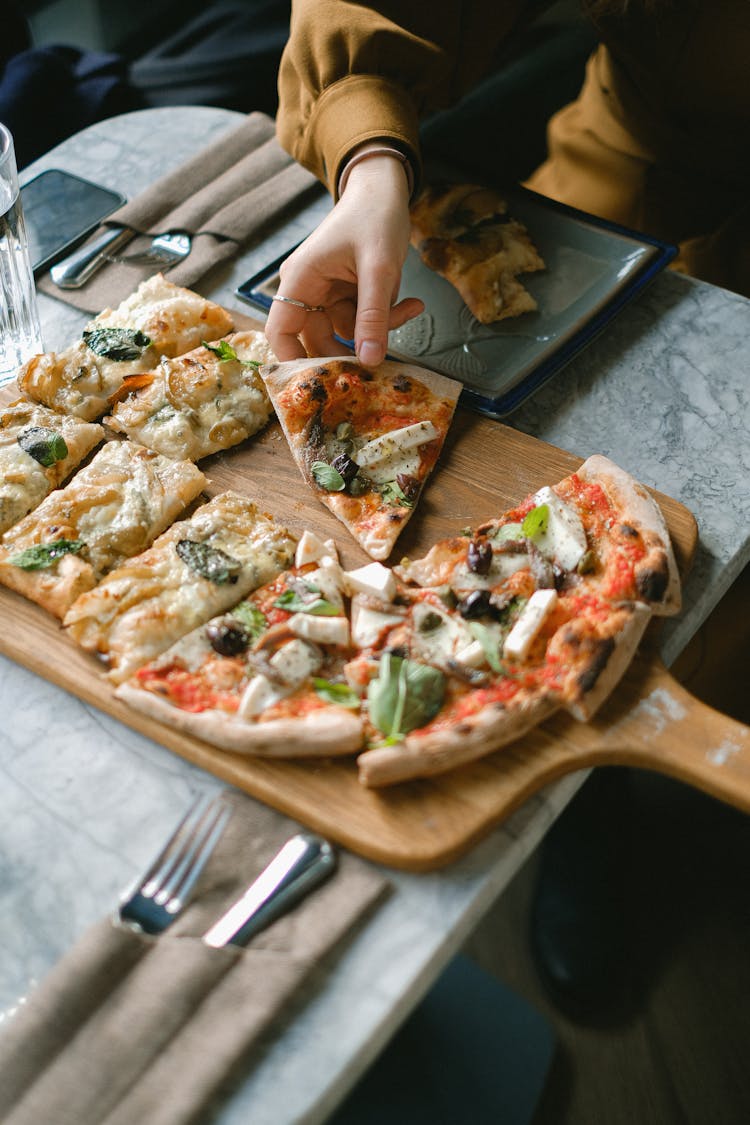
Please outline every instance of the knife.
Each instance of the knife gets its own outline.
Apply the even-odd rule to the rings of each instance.
[[[289,840],[243,895],[203,936],[204,943],[215,948],[231,944],[244,945],[256,934],[293,906],[311,890],[325,880],[336,868],[337,860],[334,848],[328,841],[312,833],[303,832],[296,835]]]
[[[110,227],[95,239],[65,258],[50,270],[50,278],[59,288],[68,289],[81,287],[102,266],[107,262],[108,256],[121,248],[134,238],[137,232],[130,228],[118,227]]]

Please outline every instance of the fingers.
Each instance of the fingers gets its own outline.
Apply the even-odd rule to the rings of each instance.
[[[390,269],[373,269],[361,268],[358,280],[359,284],[355,330],[355,351],[358,359],[364,366],[376,366],[386,357],[391,311],[397,292],[398,280]]]
[[[309,314],[304,310],[274,301],[271,306],[265,328],[266,337],[276,357],[282,362],[306,357],[306,351],[301,341],[300,336],[309,317],[323,314]]]

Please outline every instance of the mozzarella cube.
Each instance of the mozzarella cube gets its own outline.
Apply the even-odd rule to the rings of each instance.
[[[338,608],[343,608],[342,590],[346,588],[344,573],[339,563],[331,558],[326,556],[320,560],[320,566],[306,575],[305,580],[318,589],[322,597]]]
[[[465,666],[473,668],[480,668],[486,661],[486,656],[482,645],[477,639],[456,653],[455,658],[457,662]]]
[[[438,437],[438,433],[433,423],[425,420],[389,432],[373,439],[363,445],[359,450],[355,451],[354,460],[362,468],[375,464],[393,455],[421,445]]]
[[[353,594],[357,592],[367,594],[384,601],[392,601],[397,591],[396,581],[390,569],[377,562],[372,562],[356,569],[342,572],[346,589],[349,594]]]
[[[377,644],[383,632],[387,628],[400,623],[404,620],[403,616],[372,609],[362,604],[359,597],[355,595],[352,602],[352,641],[357,647],[364,648],[371,647]]]
[[[322,662],[321,652],[302,639],[294,639],[283,645],[270,659],[270,663],[285,682],[292,687],[298,686],[319,667]]]
[[[349,644],[349,622],[345,616],[323,616],[301,613],[295,613],[289,618],[287,623],[292,632],[304,639],[319,643],[331,644],[345,646]]]
[[[253,718],[284,697],[285,692],[274,685],[263,674],[258,674],[250,680],[244,690],[238,709],[238,715],[242,718],[248,719]]]
[[[317,562],[325,555],[330,553],[327,549],[325,544],[313,533],[305,529],[297,545],[295,553],[295,566],[300,567],[312,562]]]
[[[551,588],[535,590],[505,640],[503,647],[503,656],[523,662],[533,642],[547,617],[557,603],[557,591]]]

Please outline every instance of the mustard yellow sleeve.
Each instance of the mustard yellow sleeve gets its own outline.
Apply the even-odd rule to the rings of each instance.
[[[365,140],[386,139],[408,155],[418,181],[420,172],[418,122],[428,114],[457,100],[486,70],[499,43],[508,35],[524,5],[520,0],[476,0],[472,3],[449,0],[385,0],[376,6],[349,0],[293,0],[289,39],[280,64],[277,133],[280,143],[297,161],[315,174],[334,195],[339,172],[349,153]]]

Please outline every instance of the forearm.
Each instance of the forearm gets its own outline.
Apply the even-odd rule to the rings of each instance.
[[[418,132],[420,118],[456,100],[486,69],[498,43],[508,34],[524,5],[520,0],[483,0],[469,4],[458,0],[386,0],[375,6],[343,0],[293,0],[290,36],[280,67],[278,129],[279,142],[302,164],[324,181],[334,195],[342,166],[353,150],[364,142],[383,139],[407,155],[418,180],[420,171]]]

